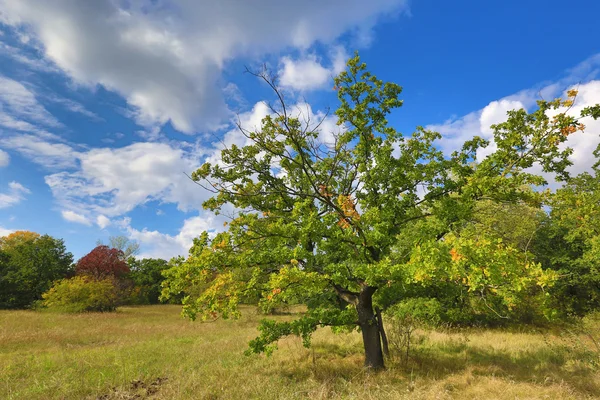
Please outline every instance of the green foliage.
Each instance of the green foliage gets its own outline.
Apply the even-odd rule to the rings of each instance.
[[[407,323],[409,320],[422,326],[431,327],[438,327],[442,322],[443,306],[437,299],[419,298],[417,297],[408,299],[396,304],[389,309],[387,314],[393,319],[399,321],[399,323]]]
[[[52,311],[76,313],[79,312],[91,312],[96,311],[100,312],[115,311],[117,304],[117,292],[113,280],[109,279],[99,280],[83,276],[77,276],[70,279],[64,279],[56,282],[49,291],[42,295],[43,299],[42,306]]]
[[[130,272],[128,276],[133,283],[134,287],[132,294],[132,299],[137,304],[158,304],[162,288],[161,287],[162,281],[165,279],[161,273],[169,267],[168,261],[161,259],[146,259],[138,260],[132,257],[128,261]]]
[[[568,316],[581,316],[600,307],[600,184],[597,170],[592,173],[584,173],[569,180],[563,187],[559,189],[549,202],[551,209],[550,216],[538,233],[535,243],[535,253],[545,267],[557,271],[561,278],[552,290],[553,298],[556,303],[556,309]]]
[[[499,203],[486,200],[476,201],[469,216],[463,219],[463,226],[437,240],[433,234],[442,224],[435,219],[416,222],[412,228],[399,235],[391,257],[393,265],[404,266],[397,273],[405,277],[378,290],[377,301],[387,307],[398,302],[411,304],[411,298],[436,300],[441,306],[440,322],[452,325],[497,325],[521,322],[539,322],[551,316],[549,289],[559,278],[555,272],[544,270],[530,250],[534,247],[536,233],[545,219],[545,213],[538,208],[521,203]]]
[[[31,306],[35,301],[41,299],[41,295],[51,287],[53,281],[68,276],[73,270],[72,266],[73,258],[71,253],[67,252],[63,240],[53,238],[47,234],[42,236],[31,232],[19,231],[0,239],[0,308],[23,308]]]
[[[571,100],[540,101],[536,111],[517,110],[509,112],[507,121],[493,127],[496,150],[479,163],[474,163],[477,150],[489,143],[477,137],[447,158],[434,144],[440,134],[418,127],[412,135],[403,135],[388,124],[387,114],[402,105],[400,85],[376,79],[356,55],[348,61],[348,69],[334,79],[340,105],[335,113],[342,131],[326,143],[320,141],[319,122],[312,123],[303,116],[292,113],[269,75],[257,74],[275,90],[280,103],[255,131],[240,130],[249,143],[243,147],[233,145],[221,151],[222,162],[204,165],[192,174],[193,179],[216,194],[203,205],[218,214],[224,205],[240,210],[225,232],[211,238],[205,233],[194,244],[187,259],[178,261],[166,274],[163,297],[184,294],[184,315],[206,319],[239,316],[238,304],[244,299],[255,298],[263,307],[292,301],[307,304],[307,315],[296,321],[283,323],[263,322],[260,337],[250,345],[253,351],[269,351],[269,345],[288,333],[303,336],[305,344],[317,326],[359,327],[365,335],[379,335],[374,307],[386,308],[401,300],[406,286],[432,288],[442,281],[448,289],[479,301],[479,310],[502,318],[519,306],[533,289],[545,289],[556,277],[528,258],[523,244],[503,243],[495,232],[476,234],[464,230],[481,200],[540,205],[546,194],[529,190],[530,185],[544,185],[544,178],[525,171],[536,163],[545,171],[567,180],[570,150],[560,146],[569,135],[583,128],[576,118],[560,113],[553,117],[548,116]],[[379,351],[365,342],[368,366],[380,367],[384,363]]]

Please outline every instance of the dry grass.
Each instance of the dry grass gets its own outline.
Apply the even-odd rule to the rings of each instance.
[[[256,335],[257,315],[249,308],[241,320],[207,323],[191,322],[181,319],[177,306],[150,306],[122,309],[119,313],[104,314],[62,315],[24,311],[0,311],[0,399],[301,399],[545,399],[569,399],[600,398],[600,373],[596,368],[598,354],[589,339],[583,336],[562,336],[550,334],[473,330],[456,333],[421,332],[407,366],[389,362],[387,370],[376,375],[362,369],[361,345],[357,334],[334,335],[328,330],[319,330],[315,336],[313,349],[304,349],[296,338],[281,341],[279,350],[271,357],[243,355],[247,342]]]

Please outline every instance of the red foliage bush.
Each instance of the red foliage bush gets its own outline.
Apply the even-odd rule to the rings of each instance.
[[[76,267],[76,274],[90,276],[96,279],[104,279],[110,277],[114,277],[118,278],[130,272],[128,265],[123,259],[124,253],[120,250],[109,247],[105,245],[99,245],[89,253],[78,261]]]

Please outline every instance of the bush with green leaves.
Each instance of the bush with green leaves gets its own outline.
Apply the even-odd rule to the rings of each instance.
[[[84,276],[77,276],[70,279],[64,279],[56,282],[51,289],[42,295],[43,299],[42,306],[50,310],[62,312],[89,312],[96,311],[100,312],[115,311],[118,299],[117,292],[113,281],[109,279],[99,280]]]

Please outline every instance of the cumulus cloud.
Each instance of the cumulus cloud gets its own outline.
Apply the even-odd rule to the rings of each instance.
[[[105,227],[108,218],[120,216],[149,201],[156,201],[176,204],[179,210],[185,211],[200,209],[203,201],[212,195],[190,180],[188,175],[196,169],[205,161],[220,163],[220,151],[226,146],[236,145],[243,146],[247,140],[236,128],[224,133],[223,139],[202,147],[194,146],[183,146],[182,143],[142,142],[119,148],[97,148],[84,151],[76,151],[65,144],[55,144],[39,141],[33,138],[13,138],[7,145],[40,162],[43,158],[46,165],[63,164],[71,169],[50,174],[45,177],[45,182],[50,188],[55,198],[63,208],[94,219],[101,228]],[[269,110],[265,103],[259,102],[250,111],[240,114],[238,122],[247,129],[259,129],[263,118],[268,114]]]
[[[590,117],[580,120],[586,127],[585,132],[579,132],[570,136],[568,141],[562,145],[563,148],[567,146],[573,148],[573,155],[570,157],[574,164],[569,168],[570,173],[577,174],[586,171],[590,171],[596,160],[593,154],[593,150],[600,144],[600,120],[594,120]],[[578,95],[574,106],[570,109],[569,114],[578,116],[583,108],[600,103],[600,79],[586,84],[572,86],[567,89],[574,89],[578,90]]]
[[[5,167],[9,165],[10,161],[10,157],[8,153],[2,150],[0,150],[0,167]]]
[[[88,213],[101,214],[108,217],[121,215],[150,200],[157,200],[169,203],[176,203],[181,211],[199,207],[205,196],[200,188],[191,181],[185,174],[191,172],[199,166],[198,155],[164,143],[135,143],[121,148],[99,148],[77,153],[79,168],[74,171],[64,171],[48,175],[45,178],[55,197],[63,206],[84,214]]]
[[[90,220],[86,217],[85,216],[69,210],[63,210],[61,213],[63,219],[67,220],[67,221],[85,225],[90,226],[92,225]]]
[[[127,225],[127,231],[130,238],[139,242],[142,247],[142,251],[139,257],[153,257],[168,259],[175,256],[187,254],[193,242],[193,239],[199,236],[201,232],[208,231],[214,234],[219,226],[222,228],[225,217],[221,216],[207,215],[209,216],[197,216],[186,219],[178,233],[174,235],[165,234],[155,230],[150,231],[146,229],[138,230]]]
[[[31,191],[16,181],[13,181],[8,184],[8,191],[4,193],[0,193],[0,209],[10,207],[15,205],[19,203],[25,199],[25,195],[31,193]]]
[[[491,125],[505,121],[507,117],[507,111],[520,108],[530,109],[534,102],[535,96],[534,91],[525,91],[490,103],[482,109],[468,114],[460,118],[448,121],[443,124],[428,126],[428,129],[440,132],[443,136],[438,144],[447,153],[459,149],[465,141],[477,135],[492,142],[487,148],[478,150],[477,158],[480,160],[495,150]],[[573,153],[570,158],[573,164],[568,170],[573,174],[590,171],[595,161],[593,151],[600,143],[600,120],[595,121],[590,117],[580,120],[586,127],[585,131],[571,135],[567,141],[560,146],[573,148]],[[568,115],[579,116],[583,108],[600,103],[600,80],[594,80],[580,85],[561,85],[553,84],[543,88],[555,95],[566,95],[566,90],[575,89],[579,91],[575,104],[568,111]],[[567,112],[566,107],[555,112]],[[547,180],[552,183],[553,177],[546,176]],[[534,169],[536,173],[540,173],[539,168]]]
[[[104,215],[101,214],[97,216],[96,221],[96,223],[102,230],[111,224],[111,220],[107,217]]]
[[[256,56],[293,47],[305,49],[316,42],[331,43],[350,30],[367,31],[376,23],[379,16],[406,9],[406,0],[374,0],[368,3],[358,0],[307,0],[300,5],[292,0],[261,0],[252,2],[237,0],[210,1],[206,0],[140,0],[125,2],[109,1],[50,0],[42,2],[31,0],[0,0],[1,21],[39,42],[46,57],[78,83],[91,86],[100,85],[125,97],[141,125],[163,124],[170,121],[176,129],[188,133],[218,127],[228,114],[219,85],[221,72],[228,60],[242,56]]]
[[[235,144],[243,147],[248,140],[235,128],[225,133],[221,139],[203,147],[185,146],[175,143],[143,142],[119,148],[97,148],[84,151],[74,151],[67,144],[61,152],[65,159],[72,160],[73,169],[49,174],[44,178],[63,211],[63,217],[69,221],[90,224],[92,220],[102,229],[110,225],[120,227],[116,219],[148,201],[177,204],[178,209],[185,211],[200,210],[202,202],[212,195],[189,179],[187,175],[200,166],[203,162],[220,163],[220,150]],[[203,214],[183,225],[185,229],[177,235],[171,236],[144,230],[130,230],[136,239],[143,240],[161,248],[155,244],[162,237],[165,242],[162,248],[185,248],[200,231],[191,234],[193,227],[203,226],[203,230],[218,229],[224,222],[213,216]],[[319,124],[319,141],[328,144],[333,142],[333,133],[340,132],[342,128],[336,124],[336,118],[319,111],[314,111],[307,103],[299,103],[289,107],[291,113],[315,127]],[[262,119],[271,112],[265,102],[257,102],[250,111],[240,114],[237,123],[248,130],[260,129]],[[40,146],[48,157],[54,148],[48,143],[44,144],[49,147]]]
[[[282,66],[278,73],[282,87],[300,91],[306,91],[318,89],[325,87],[332,81],[332,77],[338,74],[344,70],[346,59],[348,58],[347,54],[343,48],[338,47],[332,56],[332,64],[328,67],[324,67],[321,63],[316,54],[310,54],[302,58],[295,60],[289,57],[283,57],[281,61]]]

